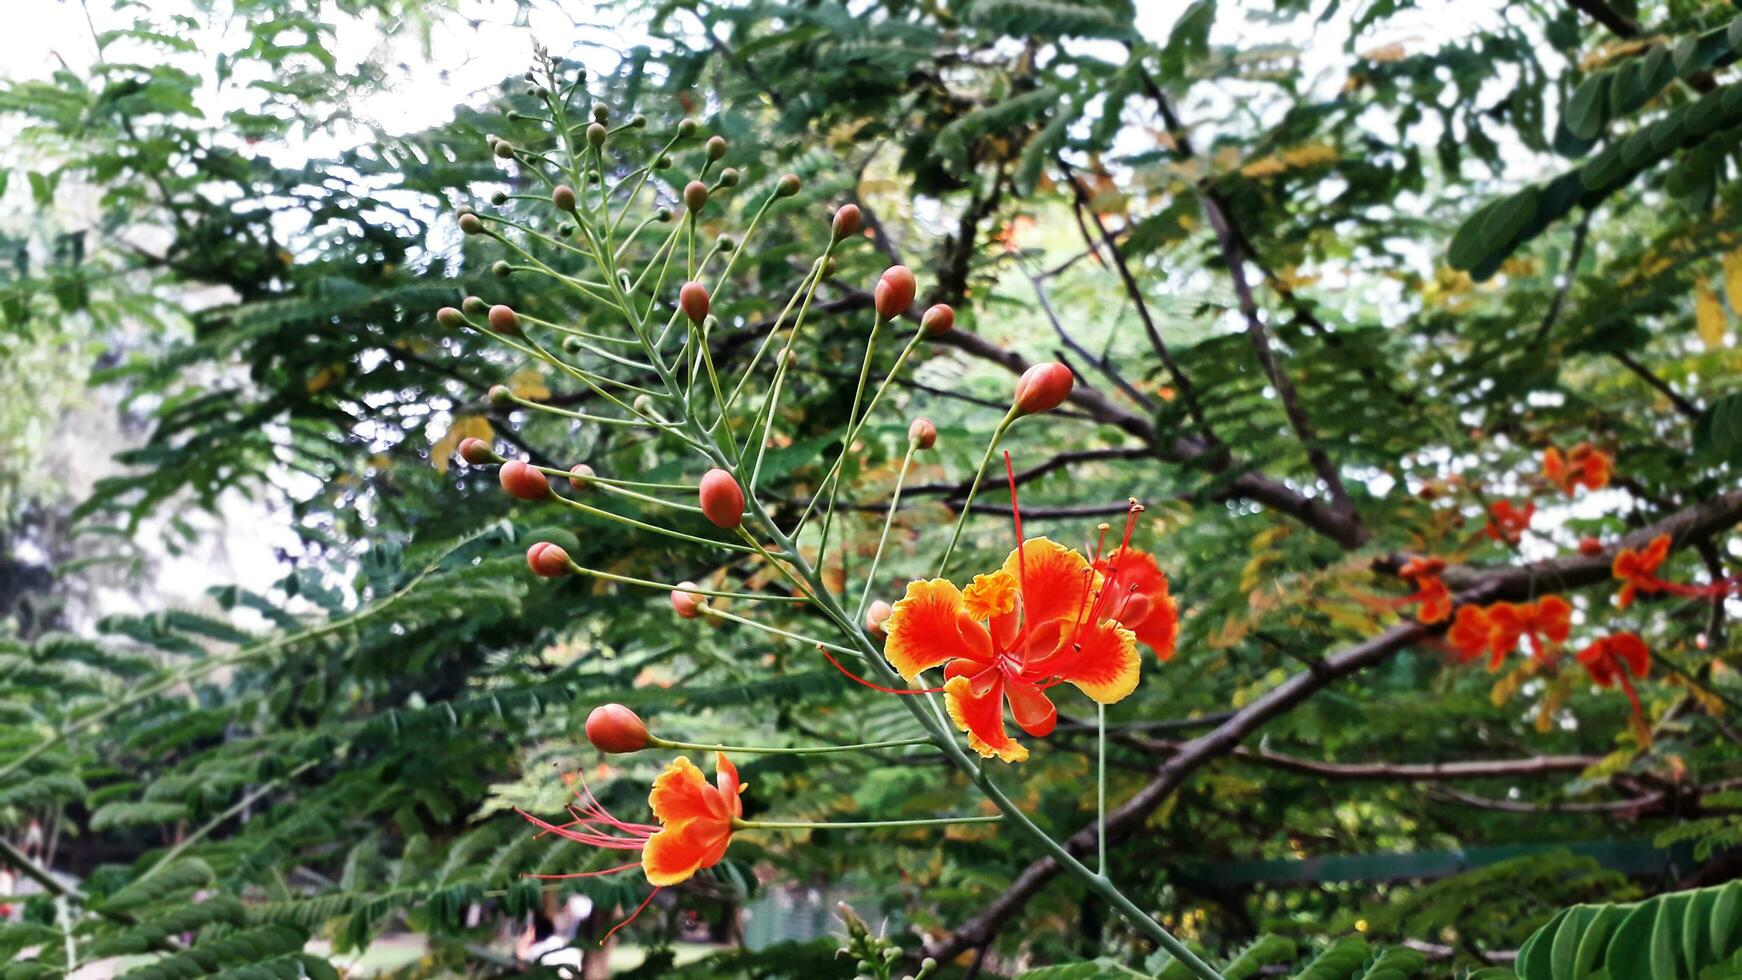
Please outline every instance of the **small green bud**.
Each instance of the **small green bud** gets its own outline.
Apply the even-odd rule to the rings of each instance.
[[[712,161],[717,161],[723,157],[727,150],[727,142],[723,137],[716,135],[709,138],[705,145],[707,157]]]
[[[584,350],[583,343],[579,337],[569,336],[563,339],[562,346],[566,353],[577,354]]]
[[[735,239],[729,235],[723,234],[717,237],[716,244],[719,250],[724,253],[729,253],[735,249],[736,245]]]
[[[507,203],[508,195],[503,191],[497,191],[490,196],[491,203],[496,206],[501,206]]]
[[[510,110],[505,113],[505,118],[510,121],[519,121],[525,118],[525,116],[517,111],[513,110]]]
[[[487,393],[487,400],[492,406],[500,408],[510,406],[514,404],[510,389],[503,385],[498,384],[491,387]]]
[[[481,218],[474,213],[466,212],[459,215],[459,227],[464,234],[471,235],[476,235],[484,233],[485,227]]]
[[[482,316],[488,311],[488,305],[478,296],[466,296],[462,302],[461,310],[471,316]]]
[[[532,69],[528,69],[523,76],[525,81],[531,82],[536,80],[536,75]]]
[[[602,103],[595,103],[591,110],[593,119],[598,123],[604,123],[608,121],[610,115],[610,111],[608,106]]]
[[[589,125],[586,130],[586,137],[588,144],[596,148],[602,147],[606,140],[607,132],[606,127],[600,123],[596,122]]]
[[[457,215],[475,214],[475,210],[471,204],[461,204],[455,209]]]
[[[499,140],[495,142],[493,149],[494,155],[499,158],[506,159],[512,158],[514,154],[514,147],[508,140]]]
[[[667,207],[661,207],[656,210],[655,215],[656,220],[661,223],[666,223],[672,220],[673,214],[672,210]]]
[[[538,97],[540,93],[541,89],[535,86],[529,86],[524,90],[524,94],[529,97]]]
[[[587,183],[596,185],[602,183],[603,178],[601,174],[597,172],[588,173]]]
[[[534,95],[541,98],[548,99],[551,94],[550,90],[544,86],[540,85],[531,90]]]
[[[466,325],[466,320],[464,315],[460,310],[453,307],[441,307],[436,313],[436,322],[445,329],[457,329]]]
[[[718,183],[721,188],[731,188],[737,186],[741,178],[741,174],[737,169],[728,167],[722,170],[719,178]]]
[[[512,267],[504,260],[498,260],[491,265],[490,272],[499,279],[507,279],[512,273]]]
[[[567,238],[572,236],[576,230],[575,226],[569,223],[565,222],[558,225],[556,232],[559,237]]]
[[[668,155],[663,154],[655,161],[655,168],[660,170],[669,169],[673,164],[672,158]]]
[[[689,137],[695,133],[697,125],[694,119],[686,118],[680,121],[677,128],[677,132],[680,137]]]
[[[646,115],[638,113],[631,118],[628,123],[629,127],[635,129],[644,129],[648,121]]]
[[[782,176],[777,183],[776,192],[779,197],[790,197],[797,194],[801,187],[801,179],[795,174],[788,173]]]

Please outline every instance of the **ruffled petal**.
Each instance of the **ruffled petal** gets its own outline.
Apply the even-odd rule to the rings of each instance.
[[[896,602],[883,627],[887,637],[884,652],[889,663],[908,681],[912,681],[923,671],[958,658],[985,663],[991,660],[990,640],[985,628],[968,616],[964,609],[962,593],[951,583],[943,579],[910,582],[902,599]]]
[[[1549,639],[1558,643],[1566,640],[1570,632],[1571,620],[1571,606],[1563,597],[1551,595],[1537,601],[1535,612],[1535,627]]]
[[[723,855],[731,837],[730,823],[709,819],[698,819],[667,827],[651,837],[643,849],[642,866],[648,882],[656,887],[666,887],[678,884],[692,877],[697,871],[717,863]]]
[[[959,729],[967,734],[969,746],[983,757],[997,757],[1008,763],[1024,761],[1028,756],[1027,749],[1008,735],[1003,722],[1003,683],[993,683],[985,694],[976,694],[968,677],[958,676],[945,682],[945,700],[950,716]]]
[[[989,620],[995,616],[1015,612],[1020,596],[1020,591],[1017,576],[1001,569],[994,572],[976,576],[962,594],[963,607],[970,618],[982,621]]]
[[[1147,646],[1164,662],[1170,660],[1176,651],[1179,622],[1177,604],[1169,592],[1169,583],[1153,555],[1133,549],[1128,552],[1118,552],[1096,564],[1096,569],[1109,577],[1117,570],[1116,586],[1125,597],[1111,601],[1105,615],[1135,632],[1139,642]]]
[[[1006,680],[1005,693],[1017,725],[1027,734],[1034,737],[1045,737],[1055,729],[1057,722],[1057,709],[1046,694],[1034,685],[1019,679]]]
[[[1460,662],[1468,662],[1481,656],[1489,648],[1492,626],[1488,614],[1481,606],[1464,605],[1457,608],[1453,624],[1446,634],[1447,641],[1458,653]]]
[[[1063,681],[1073,684],[1085,695],[1101,704],[1114,704],[1134,691],[1140,678],[1141,658],[1137,651],[1135,633],[1111,621],[1104,621],[1098,624],[1084,626],[1062,646],[1059,654],[1045,663],[1042,669]]]
[[[1017,578],[1022,587],[1022,607],[1026,631],[1032,633],[1035,628],[1049,621],[1062,618],[1074,623],[1093,597],[1089,591],[1098,586],[1100,576],[1093,572],[1087,560],[1081,554],[1047,538],[1030,538],[1008,556],[1001,570]]]
[[[649,798],[649,805],[655,817],[661,824],[676,825],[698,819],[721,819],[726,816],[719,791],[708,783],[700,769],[686,757],[681,756],[674,759],[655,780]]]
[[[741,795],[743,787],[737,768],[723,752],[716,752],[716,782],[729,816],[737,817],[742,815],[742,804]]]

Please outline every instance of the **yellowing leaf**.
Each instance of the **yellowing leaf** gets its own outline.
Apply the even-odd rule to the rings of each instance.
[[[1517,694],[1532,674],[1527,667],[1521,667],[1508,672],[1497,680],[1491,689],[1490,696],[1491,703],[1496,707],[1504,705]]]
[[[451,459],[460,442],[467,438],[479,438],[487,443],[493,440],[493,428],[487,420],[479,416],[463,415],[456,418],[445,434],[431,447],[431,463],[440,474],[447,474]]]
[[[1408,55],[1403,42],[1393,42],[1361,53],[1361,57],[1365,60],[1378,63],[1391,63],[1401,61]]]
[[[516,397],[539,402],[550,397],[552,393],[545,383],[543,374],[535,368],[528,367],[515,372],[508,380],[508,386]]]
[[[1716,292],[1701,286],[1695,293],[1695,318],[1698,335],[1707,350],[1717,350],[1723,348],[1726,332],[1726,316]]]
[[[321,369],[306,382],[306,391],[311,394],[317,393],[330,385],[345,374],[345,368],[343,364],[334,364]]]
[[[1726,254],[1723,259],[1723,270],[1725,291],[1732,312],[1742,313],[1742,247]]]

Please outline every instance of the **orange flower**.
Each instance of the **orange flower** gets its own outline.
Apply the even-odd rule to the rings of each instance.
[[[1602,688],[1609,688],[1619,683],[1631,703],[1635,719],[1643,723],[1643,710],[1629,676],[1640,678],[1647,676],[1651,658],[1650,650],[1641,638],[1634,632],[1621,632],[1596,640],[1577,653],[1578,662],[1585,667],[1595,684]]]
[[[1452,625],[1447,632],[1446,639],[1456,652],[1460,663],[1466,663],[1478,658],[1490,649],[1493,628],[1490,618],[1483,607],[1472,605],[1459,606]],[[1497,655],[1490,669],[1497,667],[1500,659]]]
[[[640,860],[600,870],[568,874],[532,875],[538,878],[560,879],[606,876],[640,867],[654,889],[638,908],[609,932],[606,939],[633,920],[662,888],[685,882],[700,870],[714,866],[723,858],[738,818],[742,816],[741,785],[736,768],[723,753],[716,753],[717,785],[709,785],[700,770],[686,757],[675,758],[655,780],[648,801],[658,825],[622,822],[602,806],[581,778],[575,801],[567,809],[572,820],[554,825],[520,810],[522,816],[540,829],[539,837],[549,833],[602,850],[640,851]]]
[[[1110,598],[1104,615],[1131,630],[1139,642],[1149,647],[1163,663],[1170,660],[1176,651],[1179,623],[1177,603],[1170,594],[1168,579],[1152,555],[1132,549],[1119,549],[1110,557],[1094,562],[1095,570],[1105,577],[1116,576],[1121,585],[1120,594]]]
[[[1594,491],[1608,486],[1613,466],[1611,457],[1588,442],[1580,442],[1565,457],[1554,447],[1546,448],[1543,459],[1543,476],[1569,497],[1574,495],[1577,487],[1581,486]]]
[[[1443,559],[1436,557],[1418,557],[1412,558],[1399,569],[1398,575],[1413,582],[1417,588],[1415,592],[1396,601],[1397,605],[1421,604],[1417,614],[1418,621],[1428,624],[1444,621],[1452,615],[1452,597],[1448,588],[1439,577],[1447,564]]]
[[[1520,541],[1523,531],[1528,529],[1536,508],[1534,502],[1527,503],[1521,511],[1508,500],[1500,500],[1489,506],[1490,519],[1482,532],[1492,540],[1515,544]]]
[[[1624,583],[1619,593],[1618,604],[1622,609],[1629,608],[1637,593],[1655,593],[1663,590],[1667,584],[1656,576],[1657,570],[1667,557],[1672,538],[1666,534],[1655,537],[1645,549],[1623,548],[1612,561],[1612,575]]]
[[[1028,750],[1007,733],[1003,717],[1006,701],[1018,726],[1032,737],[1044,737],[1056,727],[1057,711],[1045,692],[1059,683],[1070,683],[1099,704],[1112,704],[1129,695],[1139,681],[1140,663],[1135,632],[1111,618],[1110,607],[1142,593],[1121,589],[1128,568],[1139,583],[1146,563],[1115,561],[1105,577],[1081,554],[1043,537],[1024,540],[997,571],[978,576],[964,591],[943,578],[911,582],[885,623],[887,660],[910,684],[929,668],[944,667],[946,707],[977,753],[1011,762],[1026,760]],[[1147,628],[1152,610],[1146,610],[1143,623]]]
[[[1501,659],[1516,647],[1520,637],[1527,638],[1537,661],[1548,662],[1548,650],[1543,638],[1557,644],[1565,641],[1570,631],[1571,606],[1561,596],[1549,595],[1533,602],[1518,604],[1503,602],[1492,604],[1487,611],[1492,630],[1490,638],[1491,668],[1497,667]]]

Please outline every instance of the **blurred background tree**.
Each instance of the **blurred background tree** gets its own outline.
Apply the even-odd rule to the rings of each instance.
[[[1460,666],[1387,601],[1398,552],[1445,553],[1489,599],[1606,581],[1607,555],[1549,579],[1540,563],[1670,520],[1683,576],[1728,577],[1742,426],[1733,317],[1742,305],[1736,202],[1735,9],[1721,2],[1496,4],[1030,0],[550,5],[167,1],[41,5],[82,32],[4,85],[0,451],[0,837],[74,893],[16,903],[0,942],[54,974],[93,960],[158,952],[311,971],[386,932],[426,937],[420,971],[509,969],[501,934],[540,920],[547,900],[522,872],[578,870],[583,856],[529,837],[510,806],[555,810],[567,792],[551,767],[598,766],[577,725],[598,700],[622,700],[688,737],[741,742],[880,731],[898,712],[761,634],[673,620],[662,596],[528,580],[518,554],[531,539],[560,538],[580,563],[676,581],[712,567],[692,549],[512,502],[450,454],[470,434],[542,462],[682,479],[636,437],[489,406],[492,383],[575,405],[579,394],[466,334],[437,331],[432,311],[471,293],[557,320],[581,314],[564,298],[489,268],[501,256],[458,235],[454,208],[533,187],[484,138],[541,139],[518,77],[534,38],[590,69],[593,97],[666,133],[684,116],[725,137],[745,180],[707,231],[733,232],[783,171],[805,180],[739,270],[716,360],[741,365],[825,238],[829,208],[853,200],[870,220],[818,297],[818,344],[802,347],[769,482],[801,501],[820,479],[863,344],[873,278],[892,261],[920,271],[922,300],[954,303],[960,329],[927,357],[853,457],[840,576],[863,574],[912,415],[934,418],[943,436],[896,519],[902,543],[947,527],[1014,375],[1031,360],[1064,359],[1079,374],[1079,397],[1061,417],[1012,436],[1029,528],[1076,544],[1134,494],[1150,506],[1135,543],[1160,555],[1186,614],[1179,655],[1113,711],[1118,876],[1174,929],[1220,954],[1273,934],[1313,951],[1344,935],[1417,944],[1443,973],[1503,957],[1558,908],[1731,878],[1734,672],[1725,605],[1663,598],[1614,619],[1605,588],[1573,595],[1584,632],[1615,622],[1652,639],[1649,742],[1627,727],[1627,703],[1583,676]],[[764,888],[827,883],[893,923],[908,950],[981,975],[1100,954],[1143,969],[1146,949],[1116,918],[998,834],[904,837],[894,832],[746,849],[628,933],[643,976],[675,975],[682,913],[727,926]],[[944,769],[884,757],[752,762],[755,795],[816,816],[934,806],[957,791]],[[1544,447],[1590,440],[1617,458],[1612,488],[1548,507],[1516,548],[1480,536],[1489,502],[1527,494]],[[1036,818],[1065,837],[1091,823],[1092,729],[1068,719],[1014,779]],[[852,975],[827,942],[700,959],[694,975]],[[1012,531],[989,498],[967,538],[978,559],[1001,559]],[[640,896],[608,878],[563,884],[608,910]],[[632,805],[651,763],[629,763],[599,782]],[[883,566],[889,593],[922,570],[903,546]]]

